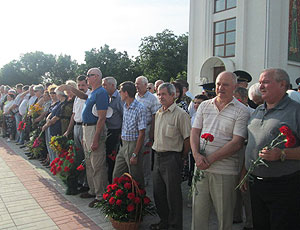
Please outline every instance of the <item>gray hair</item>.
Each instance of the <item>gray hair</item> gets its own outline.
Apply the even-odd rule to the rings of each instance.
[[[260,91],[260,84],[258,83],[254,83],[256,84],[251,85],[248,91],[248,96],[250,100],[254,100],[253,99],[254,96],[258,96],[261,97],[262,95]]]
[[[113,77],[110,76],[108,77],[103,78],[103,81],[105,81],[110,84],[113,84],[116,88],[117,86],[117,80]]]
[[[136,78],[136,80],[141,79],[142,83],[146,85],[148,84],[148,79],[144,76],[140,76]]]
[[[55,88],[54,92],[58,95],[64,96],[67,97],[67,95],[62,91],[58,90],[58,88]]]
[[[102,73],[100,69],[95,67],[88,70],[88,72],[92,71],[97,73],[95,74],[98,74],[102,80]]]
[[[234,84],[237,84],[237,75],[235,73],[228,71],[224,71],[220,73],[217,77],[218,77],[222,74],[230,74],[232,78]]]
[[[34,91],[41,91],[43,93],[44,92],[44,88],[43,85],[39,84],[40,85],[35,85],[33,88]]]
[[[277,82],[284,81],[286,82],[286,90],[288,90],[290,85],[290,81],[288,73],[284,70],[279,68],[270,68],[263,70],[262,73],[268,72],[272,72],[275,74],[273,75],[272,75]]]
[[[176,94],[176,90],[174,85],[170,83],[166,82],[168,83],[161,83],[163,84],[159,85],[158,90],[160,90],[164,88],[168,88],[167,89],[169,95],[175,94],[174,95]]]
[[[240,98],[247,99],[248,97],[248,90],[242,87],[239,87],[235,89],[234,92],[235,93],[240,95],[242,97]]]
[[[72,87],[77,89],[77,83],[75,81],[71,80],[67,80],[66,83],[66,85],[72,86]]]

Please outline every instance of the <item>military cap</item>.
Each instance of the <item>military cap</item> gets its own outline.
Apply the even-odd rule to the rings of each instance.
[[[245,71],[239,70],[232,72],[235,73],[237,77],[237,81],[240,82],[248,82],[248,83],[252,81],[252,78],[250,74]]]

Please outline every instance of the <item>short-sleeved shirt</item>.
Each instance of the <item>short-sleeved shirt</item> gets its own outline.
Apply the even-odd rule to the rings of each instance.
[[[68,127],[72,113],[73,109],[74,99],[70,99],[72,100],[66,100],[62,103],[61,104],[60,112],[55,115],[60,118],[61,122],[61,132],[64,133],[65,133]]]
[[[291,99],[286,94],[274,108],[267,111],[266,104],[263,104],[258,107],[251,116],[248,125],[248,142],[245,154],[245,166],[248,171],[251,160],[255,160],[258,156],[259,151],[267,145],[271,143],[272,140],[278,136],[280,127],[287,126],[291,129],[296,139],[296,144],[292,148],[298,147],[300,144],[300,104]],[[291,160],[287,159],[283,162],[279,161],[265,161],[269,167],[261,166],[257,167],[253,172],[254,175],[262,177],[279,177],[284,175],[288,175],[300,170],[300,160]],[[277,147],[281,149],[285,148],[283,143]]]
[[[88,95],[88,99],[86,101],[82,111],[82,122],[90,124],[97,123],[98,119],[98,117],[94,116],[92,112],[93,106],[96,105],[96,107],[97,111],[102,110],[107,110],[109,102],[109,97],[107,91],[101,86],[96,89],[92,91],[90,95]]]
[[[81,99],[77,97],[76,97],[74,101],[73,110],[72,112],[74,113],[74,121],[79,123],[82,122],[82,113],[84,105],[86,101],[85,99]],[[88,89],[86,93],[88,95],[92,92]]]
[[[220,111],[218,109],[215,103],[216,98],[215,98],[202,102],[198,108],[195,119],[193,124],[193,128],[197,128],[202,130],[200,136],[205,133],[211,133],[214,137],[214,142],[208,142],[205,150],[205,154],[208,155],[213,153],[219,149],[232,140],[234,134],[235,135],[240,136],[246,139],[247,135],[247,125],[249,117],[249,112],[246,106],[241,103],[235,98],[230,102]],[[206,171],[213,173],[219,174],[230,175],[237,175],[239,172],[239,157],[238,152],[224,159],[214,162]],[[203,143],[202,137],[200,138],[200,147]]]
[[[111,117],[106,119],[106,125],[108,129],[121,129],[122,125],[123,113],[123,108],[124,104],[121,99],[119,92],[116,89],[115,91],[110,98],[109,105],[110,109],[111,107],[113,111],[113,113]]]
[[[13,109],[13,111],[11,112],[16,113],[19,111],[19,105],[20,105],[22,101],[21,94],[18,94],[14,100],[13,105],[17,105],[17,107]]]
[[[165,152],[169,151],[182,152],[184,140],[190,136],[191,124],[190,118],[188,114],[184,110],[179,108],[174,102],[170,107],[163,111],[163,107],[158,110],[155,116],[154,142],[152,148],[158,152]]]
[[[147,125],[150,125],[152,120],[152,115],[156,115],[155,114],[161,106],[161,105],[158,100],[153,94],[148,91],[142,96],[142,97],[138,95],[138,92],[136,95],[136,100],[143,104],[146,108],[147,115]]]
[[[123,111],[123,120],[122,127],[121,138],[126,141],[135,141],[138,139],[139,131],[142,130],[146,129],[147,125],[146,114],[146,109],[143,104],[134,99],[134,101],[127,107],[126,103],[124,104]]]

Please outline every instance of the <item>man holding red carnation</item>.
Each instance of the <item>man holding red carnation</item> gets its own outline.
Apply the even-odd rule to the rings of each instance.
[[[241,176],[245,175],[251,164],[259,155],[269,167],[262,166],[256,167],[252,173],[253,183],[250,183],[250,190],[254,230],[266,230],[270,229],[283,230],[300,230],[300,129],[300,104],[290,99],[286,93],[290,83],[289,76],[284,70],[272,68],[264,70],[261,74],[259,80],[262,99],[266,102],[259,106],[251,116],[248,125],[248,142],[245,155],[245,168]],[[270,143],[279,133],[286,136],[286,142],[271,149],[266,148]],[[247,189],[246,183],[241,190]]]
[[[198,108],[191,133],[191,144],[193,155],[195,159],[196,167],[203,171],[203,176],[200,180],[196,182],[196,188],[193,195],[192,230],[208,230],[210,209],[214,205],[218,220],[218,230],[232,230],[233,214],[236,198],[235,188],[238,182],[239,168],[239,155],[238,151],[242,149],[247,133],[247,124],[249,117],[249,112],[246,106],[233,97],[233,93],[237,83],[237,78],[235,74],[231,72],[221,72],[216,79],[216,97],[212,99],[202,102]],[[207,142],[205,153],[199,152],[208,137],[199,138],[205,133],[213,135],[215,139],[211,142]]]

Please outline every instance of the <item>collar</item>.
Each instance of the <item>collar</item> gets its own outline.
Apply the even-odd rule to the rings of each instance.
[[[273,108],[271,109],[278,110],[282,110],[286,108],[291,101],[293,99],[290,99],[287,93],[281,98],[281,99],[277,105]],[[267,106],[265,101],[264,104],[261,105],[257,108],[260,110],[267,110]]]
[[[126,109],[128,109],[128,110],[133,108],[137,106],[135,105],[139,102],[135,99],[133,101],[129,106],[130,107],[127,107],[126,102],[125,102],[124,106],[125,104]]]
[[[235,105],[234,106],[238,104],[236,103],[240,103],[234,96],[233,99],[228,103],[225,105],[227,106],[231,104]],[[218,97],[213,97],[215,98],[211,99],[211,103],[214,104],[216,104],[216,102],[215,102],[217,98]]]
[[[118,90],[115,90],[111,97],[114,98],[116,98],[117,97],[119,93]]]
[[[164,111],[162,106],[159,110],[159,112],[163,112],[161,113],[168,111],[173,112],[177,106],[175,102],[173,102],[173,104],[169,106],[166,110],[165,109]]]
[[[147,92],[142,96],[140,96],[137,92],[137,96],[141,98],[145,98],[151,93],[149,91],[145,91]]]

